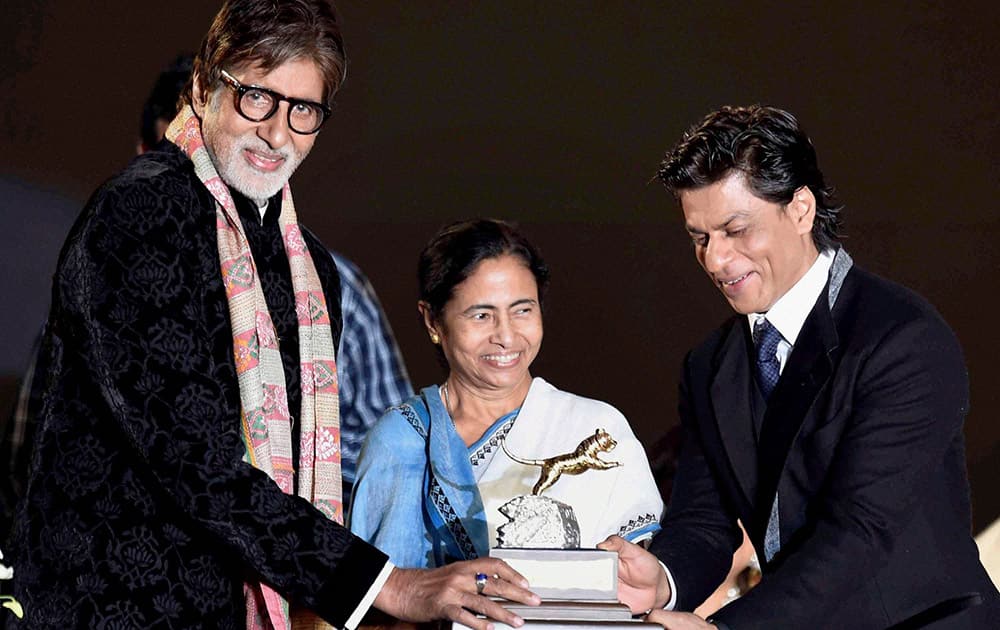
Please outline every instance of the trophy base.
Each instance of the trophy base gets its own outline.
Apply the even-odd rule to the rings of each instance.
[[[554,630],[579,630],[589,628],[608,630],[640,630],[653,629],[662,630],[663,627],[658,624],[646,622],[641,620],[623,621],[594,621],[582,620],[578,621],[562,620],[531,620],[525,619],[525,623],[518,628],[496,621],[490,621],[496,630],[531,630],[535,629]],[[453,630],[472,630],[467,626],[457,623],[452,624]]]
[[[618,570],[618,558],[615,552],[596,549],[530,549],[497,547],[490,550],[490,556],[502,559],[527,579],[531,590],[543,600],[582,601],[617,604]]]
[[[498,599],[500,604],[526,621],[520,630],[578,630],[589,628],[608,630],[631,630],[662,629],[660,625],[633,618],[630,609],[617,599],[618,575],[618,557],[616,553],[597,549],[549,549],[496,547],[490,550],[490,556],[502,559],[528,580],[530,590],[543,599],[540,606],[530,606]],[[496,630],[514,629],[505,624],[493,621]],[[452,627],[457,630],[468,627],[455,623]]]

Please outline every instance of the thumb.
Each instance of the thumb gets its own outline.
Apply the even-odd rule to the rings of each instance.
[[[618,552],[620,553],[625,547],[625,540],[616,535],[611,535],[603,541],[597,544],[597,548],[604,550]]]

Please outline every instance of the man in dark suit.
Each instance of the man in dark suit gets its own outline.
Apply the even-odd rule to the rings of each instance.
[[[813,146],[792,115],[777,109],[755,106],[724,108],[698,123],[665,158],[658,176],[680,202],[697,260],[737,313],[688,355],[683,367],[679,406],[685,438],[671,501],[649,553],[614,537],[601,545],[621,553],[621,596],[635,611],[657,608],[649,617],[670,629],[719,628],[1000,628],[1000,597],[983,569],[970,534],[970,510],[962,428],[969,401],[967,373],[957,338],[933,307],[911,291],[857,268],[837,240],[841,209],[819,170]],[[736,520],[742,521],[758,553],[764,576],[759,586],[704,621],[689,613],[725,576],[741,535]]]

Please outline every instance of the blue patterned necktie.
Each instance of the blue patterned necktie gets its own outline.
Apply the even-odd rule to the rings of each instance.
[[[775,327],[764,318],[760,318],[754,326],[753,335],[756,351],[757,380],[765,399],[769,398],[780,376],[780,364],[776,355],[777,346],[782,337]]]
[[[776,355],[777,346],[782,337],[775,327],[764,318],[760,318],[754,326],[753,337],[756,348],[757,379],[765,400],[769,398],[780,376],[780,364]],[[769,562],[780,549],[779,500],[775,495],[765,534],[764,549],[765,560]]]

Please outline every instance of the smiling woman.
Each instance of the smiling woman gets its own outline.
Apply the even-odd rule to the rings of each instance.
[[[472,275],[453,289],[452,297],[437,316],[429,303],[422,301],[419,306],[430,336],[437,339],[451,372],[443,387],[446,406],[465,442],[471,445],[492,423],[491,415],[480,407],[506,409],[518,406],[527,393],[531,380],[529,369],[540,347],[543,329],[537,282],[530,269],[517,256],[506,254],[499,257],[482,260]]]
[[[483,556],[504,537],[498,533],[512,517],[509,502],[520,495],[541,494],[572,509],[580,532],[565,545],[592,547],[613,533],[638,542],[657,532],[662,505],[642,447],[623,416],[610,405],[563,392],[529,372],[543,340],[543,301],[549,273],[537,250],[509,224],[491,219],[456,223],[438,232],[421,254],[419,272],[421,298],[417,305],[429,338],[449,371],[443,384],[428,387],[402,405],[389,410],[370,433],[359,461],[358,479],[351,517],[351,529],[387,553],[398,567],[428,567]],[[557,465],[563,476],[541,485],[538,476]]]

